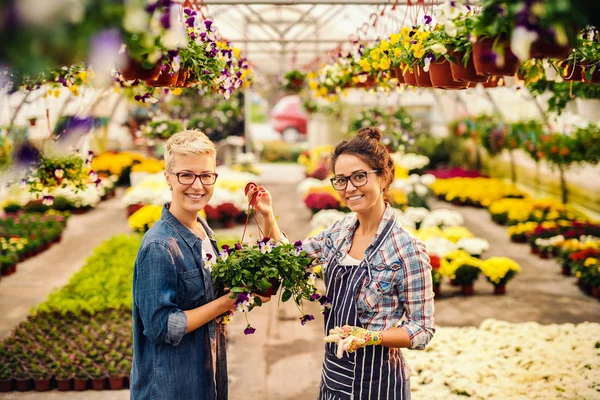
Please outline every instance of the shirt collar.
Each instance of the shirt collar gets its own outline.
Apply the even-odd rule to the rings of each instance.
[[[164,205],[162,212],[161,218],[167,222],[184,240],[190,247],[194,246],[196,242],[200,240],[198,236],[193,233],[178,220],[169,210],[171,203],[169,202]],[[214,241],[214,232],[209,228],[207,223],[202,218],[198,217],[199,222],[202,224],[207,234],[212,241]]]

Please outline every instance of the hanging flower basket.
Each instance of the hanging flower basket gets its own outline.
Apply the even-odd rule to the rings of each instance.
[[[531,44],[530,53],[530,58],[547,58],[564,59],[568,57],[572,49],[572,46],[558,46],[554,41],[541,38],[539,38]]]
[[[584,80],[584,70],[580,64],[575,64],[569,60],[558,63],[559,75],[565,81],[575,81],[580,82]]]
[[[160,74],[156,80],[150,80],[144,81],[148,86],[161,87],[175,86],[177,84],[179,73],[177,72],[170,73],[167,68],[166,70],[162,70]]]
[[[417,82],[416,79],[415,74],[410,68],[405,72],[403,73],[403,77],[406,84],[409,85],[413,86],[417,86]]]
[[[392,70],[393,74],[396,78],[398,80],[399,84],[403,84],[406,83],[404,79],[404,77],[402,73],[402,69],[399,65],[398,67],[396,67]]]
[[[504,78],[501,76],[490,76],[488,81],[486,82],[482,82],[482,86],[485,88],[493,88],[505,86]]]
[[[430,78],[430,74],[429,72],[425,72],[421,66],[416,66],[416,71],[415,76],[417,83],[418,87],[433,87],[433,85]]]
[[[129,58],[127,67],[121,70],[121,74],[124,80],[130,80],[156,80],[161,72],[161,68],[162,64],[159,62],[157,63],[149,69],[143,67],[142,64],[130,58]]]
[[[373,88],[376,84],[376,79],[375,77],[371,75],[367,75],[366,81],[362,82],[356,82],[354,85],[355,88],[364,88],[368,89]]]
[[[485,38],[476,42],[473,46],[473,62],[477,74],[501,75],[514,76],[520,66],[518,58],[514,55],[510,49],[510,43],[505,40],[497,40],[490,38]],[[504,62],[502,66],[498,66],[497,61],[499,56],[496,51],[501,51],[504,55]],[[495,41],[496,45],[494,46]]]
[[[177,81],[175,85],[177,87],[185,87],[185,85],[189,71],[187,69],[185,70],[183,69],[179,71]]]
[[[583,74],[583,78],[584,82],[588,83],[600,83],[600,68],[596,68],[596,70],[590,75],[592,76],[588,78],[588,74]]]
[[[430,65],[430,70],[429,72],[431,81],[434,87],[438,88],[451,89],[463,89],[467,88],[468,84],[467,82],[463,82],[455,81],[453,77],[451,67],[451,63],[444,58],[442,62],[435,62]]]
[[[457,81],[478,82],[487,82],[490,76],[478,75],[475,69],[472,56],[468,61],[466,66],[463,65],[463,58],[466,52],[459,52],[451,51],[452,55],[456,58],[457,63],[450,63],[453,78]]]

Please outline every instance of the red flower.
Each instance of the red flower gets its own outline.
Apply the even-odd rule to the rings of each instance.
[[[438,256],[434,255],[430,255],[430,264],[434,270],[438,270],[440,267],[440,259]]]
[[[306,206],[311,209],[321,210],[324,209],[335,209],[339,208],[339,202],[335,197],[328,193],[311,193],[306,197],[304,201]]]
[[[218,210],[215,208],[209,205],[206,205],[204,209],[206,213],[207,219],[208,220],[218,220],[219,214]]]

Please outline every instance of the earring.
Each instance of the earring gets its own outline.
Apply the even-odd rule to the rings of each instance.
[[[173,191],[173,187],[171,186],[169,186],[170,191]]]

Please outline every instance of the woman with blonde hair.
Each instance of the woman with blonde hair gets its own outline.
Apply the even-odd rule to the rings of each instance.
[[[131,399],[211,399],[227,399],[227,371],[223,325],[216,323],[217,317],[235,308],[235,300],[224,294],[216,295],[207,261],[216,257],[218,251],[213,232],[207,224],[198,214],[209,202],[217,179],[215,146],[204,133],[197,131],[184,131],[174,135],[167,141],[165,152],[165,177],[172,194],[172,200],[164,206],[160,220],[145,234],[135,262],[133,282],[133,325],[134,353],[131,377]]]
[[[331,168],[334,174],[331,184],[346,204],[357,215],[345,217],[317,235],[302,241],[302,249],[319,261],[323,268],[327,299],[331,301],[331,308],[325,314],[325,356],[322,370],[319,400],[410,399],[410,370],[399,348],[423,350],[435,332],[433,316],[434,312],[431,267],[425,245],[402,227],[390,205],[390,187],[394,180],[394,164],[386,148],[380,143],[381,133],[377,128],[362,128],[353,139],[339,143],[332,152]],[[272,231],[275,240],[280,240],[281,233],[276,223],[270,194],[265,188],[254,185],[248,192],[249,199],[257,198],[253,204],[257,213],[262,216],[262,229],[266,232]]]

